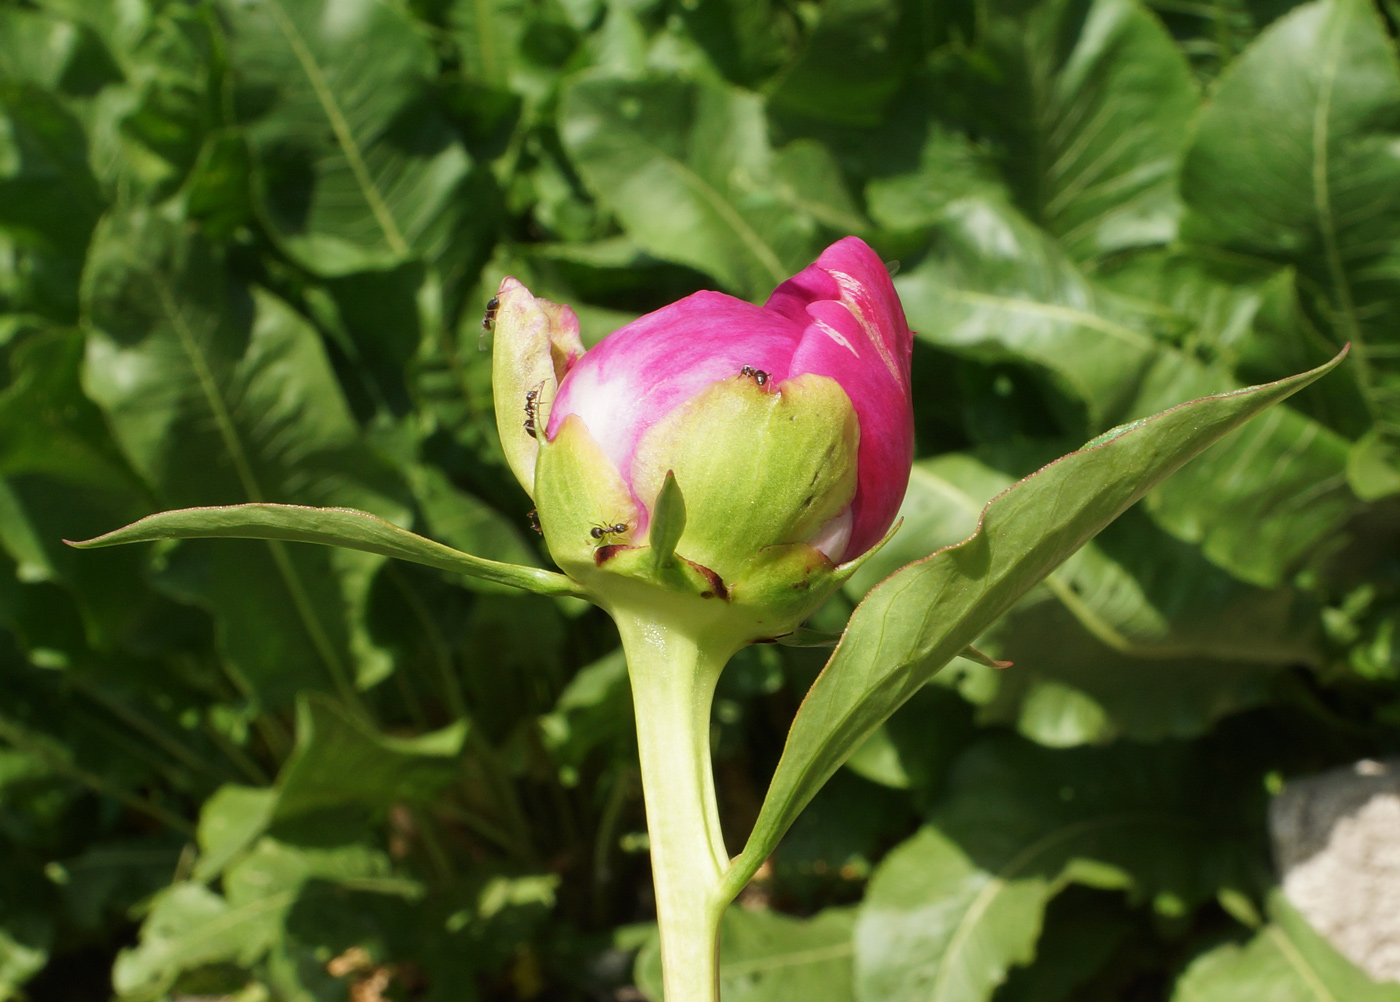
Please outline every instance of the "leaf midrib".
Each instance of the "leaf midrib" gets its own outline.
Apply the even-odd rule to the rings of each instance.
[[[1076,838],[1083,834],[1119,826],[1150,823],[1154,824],[1173,823],[1186,826],[1194,826],[1200,823],[1176,815],[1157,812],[1135,812],[1130,814],[1086,819],[1045,835],[1022,850],[984,885],[960,921],[942,954],[930,997],[933,1002],[939,1002],[943,998],[956,955],[971,936],[981,917],[1016,876],[1034,862],[1036,857],[1066,841]]]
[[[255,503],[263,501],[263,492],[254,473],[233,419],[198,341],[188,326],[165,276],[157,273],[153,281],[163,309],[192,368],[207,406],[210,410],[245,494]],[[282,542],[269,539],[267,546],[309,638],[326,667],[338,692],[350,707],[362,713],[366,711],[311,602],[305,587]]]
[[[308,81],[354,176],[366,203],[385,237],[385,242],[396,255],[407,255],[410,249],[389,208],[370,174],[362,152],[346,118],[327,82],[321,68],[299,30],[283,8],[279,0],[265,0],[267,7]]]

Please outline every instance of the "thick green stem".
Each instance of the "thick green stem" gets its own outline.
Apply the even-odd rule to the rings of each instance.
[[[714,788],[709,739],[711,702],[718,675],[733,651],[732,645],[707,643],[683,628],[652,618],[615,614],[627,657],[635,707],[643,785],[660,934],[666,1002],[718,1002],[718,925],[726,903],[718,892],[728,860],[721,833]]]

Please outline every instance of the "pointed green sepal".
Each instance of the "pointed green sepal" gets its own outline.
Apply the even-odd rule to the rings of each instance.
[[[568,369],[584,353],[577,318],[571,308],[532,296],[515,278],[504,279],[495,298],[492,379],[495,414],[502,447],[510,467],[528,494],[534,496],[535,466],[557,386]]]
[[[659,569],[674,564],[674,551],[684,531],[686,523],[686,507],[674,472],[669,471],[653,505],[649,535],[649,544],[654,566]]]

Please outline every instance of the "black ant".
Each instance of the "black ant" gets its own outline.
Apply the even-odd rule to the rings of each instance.
[[[499,307],[500,302],[498,297],[493,296],[486,305],[486,310],[481,325],[483,330],[488,332],[493,330],[497,311]]]
[[[611,536],[623,535],[630,531],[631,525],[622,521],[610,525],[594,524],[590,531],[590,535],[593,539],[603,543],[609,542]]]
[[[537,533],[543,535],[542,530],[537,510],[531,509],[526,516],[530,527]]]
[[[524,429],[530,437],[537,438],[537,409],[540,402],[539,398],[542,391],[542,386],[537,386],[526,393],[524,409],[525,413]]]
[[[752,377],[759,387],[764,387],[771,377],[769,373],[765,371],[757,369],[751,366],[745,365],[740,369],[740,376],[745,376]]]

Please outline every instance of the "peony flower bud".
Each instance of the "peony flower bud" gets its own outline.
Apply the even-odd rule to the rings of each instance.
[[[518,281],[507,277],[497,296],[494,377],[498,423],[508,462],[538,506],[539,519],[553,559],[605,605],[635,602],[639,585],[723,607],[744,642],[789,631],[840,583],[889,530],[907,485],[913,445],[909,365],[912,339],[887,270],[867,244],[850,236],[827,248],[816,263],[782,284],[762,307],[714,292],[700,292],[628,324],[584,353],[572,310],[533,297]]]

